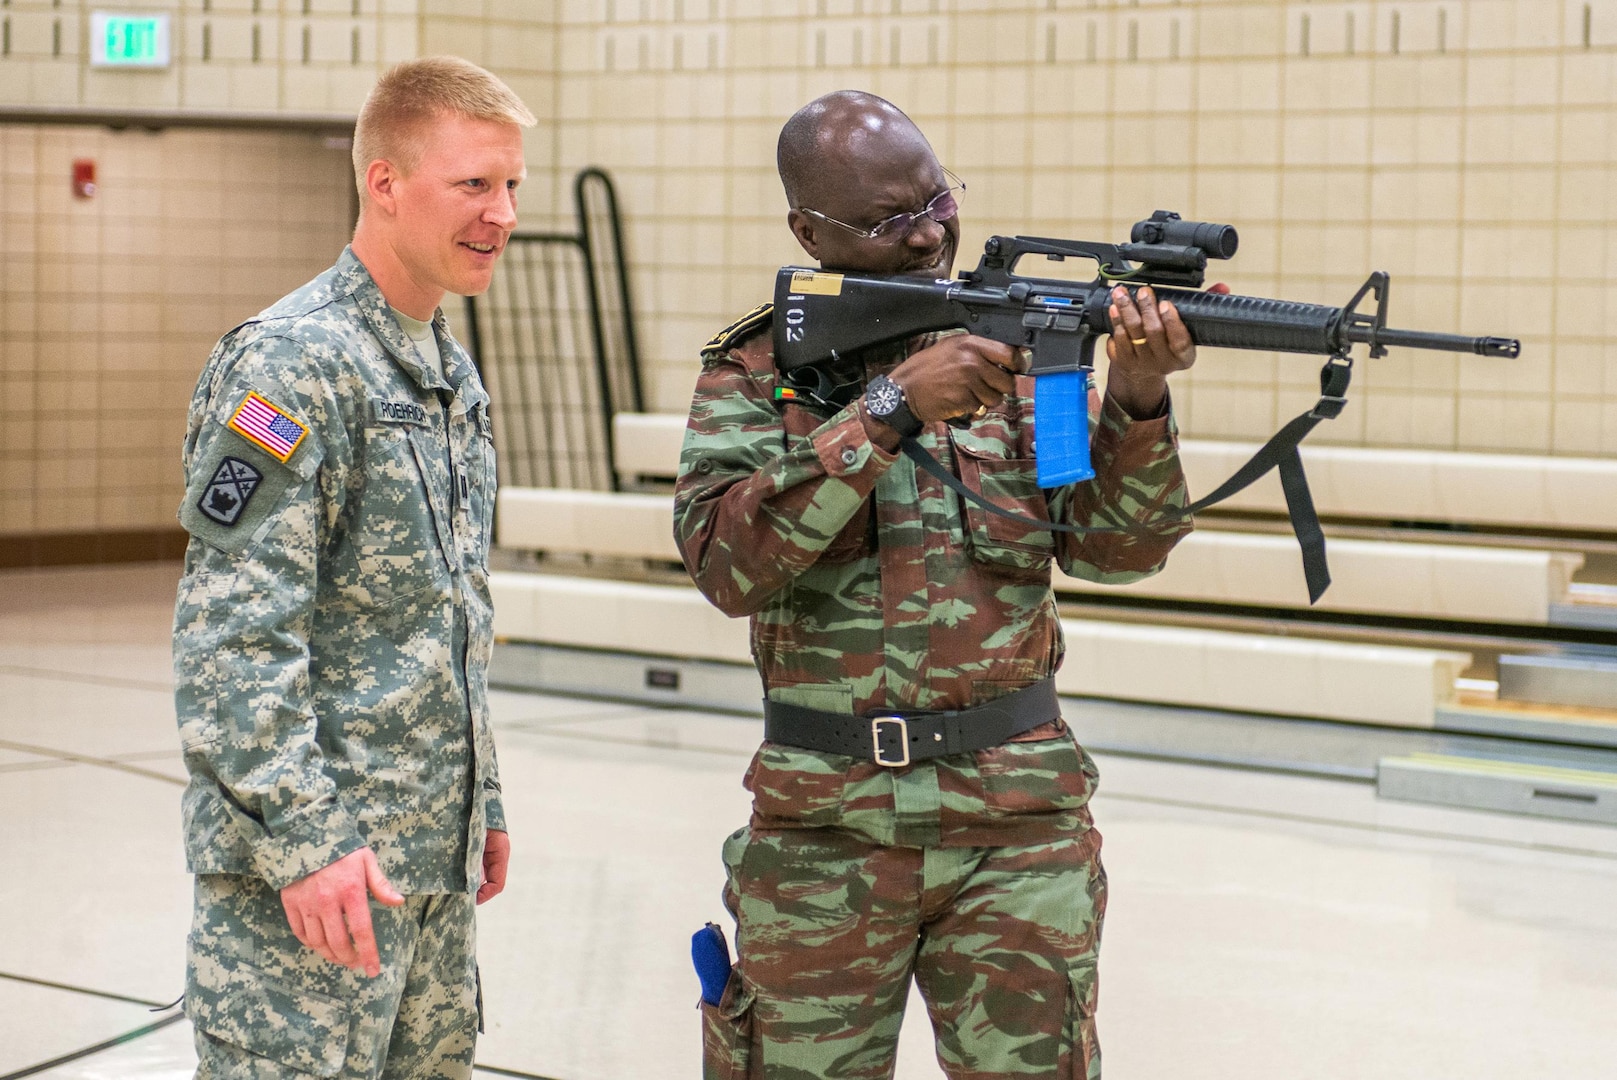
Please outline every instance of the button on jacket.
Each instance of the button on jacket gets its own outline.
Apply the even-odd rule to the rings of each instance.
[[[188,489],[179,516],[191,536],[176,611],[174,649],[180,734],[191,781],[183,797],[186,853],[192,872],[249,874],[283,887],[369,843],[393,884],[405,893],[462,892],[479,885],[485,828],[505,829],[485,693],[492,640],[487,558],[496,490],[488,396],[468,356],[435,318],[445,377],[427,369],[364,266],[347,250],[333,268],[225,336],[210,356],[192,401],[184,455]]]
[[[1158,570],[1189,524],[1157,526],[1149,538],[1115,532],[1075,536],[1007,520],[965,503],[940,481],[868,440],[861,398],[832,415],[772,398],[776,377],[768,322],[755,315],[712,341],[703,356],[676,487],[675,533],[687,567],[704,595],[728,615],[751,615],[753,653],[769,699],[850,715],[896,710],[958,710],[1002,696],[1055,673],[1064,651],[1051,584],[1051,564],[1089,580],[1121,584]],[[992,749],[940,758],[895,770],[846,757],[765,743],[747,776],[754,798],[754,827],[841,826],[882,844],[951,845],[1031,844],[1090,826],[1086,804],[1096,771],[1058,720]],[[1079,525],[1112,526],[1125,519],[1145,523],[1188,502],[1172,417],[1134,422],[1110,400],[1099,410],[1091,444],[1096,480],[1049,491],[1038,488],[1033,458],[1032,378],[1022,376],[1014,392],[964,430],[929,422],[917,440],[970,488],[1023,515]],[[930,334],[894,349],[868,351],[832,382],[864,382],[938,339]]]

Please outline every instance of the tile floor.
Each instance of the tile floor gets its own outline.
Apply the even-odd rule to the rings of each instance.
[[[1103,962],[1102,1029],[1109,1077],[1284,1078],[1601,1078],[1613,1076],[1617,1030],[1617,829],[1378,802],[1371,786],[1107,757],[1098,809],[1113,892]],[[186,1077],[193,1066],[188,1026],[165,1006],[180,994],[189,891],[178,842],[179,763],[170,708],[166,635],[176,567],[0,573],[0,1078]],[[489,1028],[478,1054],[488,1073],[574,1080],[637,1080],[699,1076],[695,979],[688,967],[688,933],[720,912],[718,843],[747,813],[738,779],[757,736],[756,721],[552,696],[499,693],[494,708],[516,852],[508,892],[483,910],[481,938]],[[898,1077],[935,1080],[923,1012],[913,1008],[906,1025]],[[120,1043],[39,1071],[36,1066],[128,1035]]]

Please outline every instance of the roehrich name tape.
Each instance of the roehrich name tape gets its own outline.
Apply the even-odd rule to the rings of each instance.
[[[413,401],[397,400],[373,399],[373,413],[378,422],[423,425],[428,423],[427,413],[423,406]]]

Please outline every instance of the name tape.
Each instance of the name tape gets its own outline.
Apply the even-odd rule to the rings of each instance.
[[[373,415],[377,421],[386,423],[424,425],[428,423],[427,411],[417,402],[403,400],[373,399]]]

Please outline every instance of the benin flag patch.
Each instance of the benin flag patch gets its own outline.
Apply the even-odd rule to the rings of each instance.
[[[284,463],[288,461],[307,433],[306,426],[256,392],[249,392],[226,426]]]

